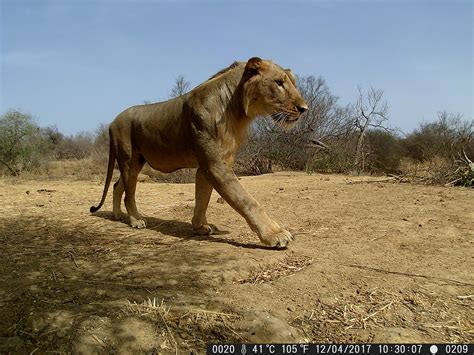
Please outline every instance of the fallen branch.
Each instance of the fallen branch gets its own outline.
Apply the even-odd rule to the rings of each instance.
[[[378,183],[389,182],[393,182],[397,180],[394,178],[389,178],[391,179],[375,180],[363,180],[353,181],[349,181],[348,184],[355,184],[372,183]]]
[[[196,309],[192,309],[188,311],[190,312],[189,313],[193,312],[196,313],[205,313],[217,315],[232,317],[239,317],[238,315],[234,314],[225,313],[213,311],[208,310]]]

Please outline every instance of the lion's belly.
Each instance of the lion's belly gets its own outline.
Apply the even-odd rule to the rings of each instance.
[[[182,123],[182,121],[172,116],[168,116],[164,115],[156,119],[143,120],[136,123],[136,131],[141,133],[134,138],[134,145],[137,147],[138,151],[153,168],[162,172],[171,172],[183,168],[192,168],[197,167],[197,160],[193,148],[193,144],[188,125]]]
[[[150,156],[144,155],[145,159],[151,167],[162,172],[167,173],[183,168],[198,168],[198,163],[196,157],[191,152],[181,153],[175,153],[163,152],[162,154]]]

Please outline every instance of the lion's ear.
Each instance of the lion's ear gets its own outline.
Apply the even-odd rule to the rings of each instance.
[[[266,66],[262,59],[258,57],[253,57],[248,60],[248,61],[245,68],[244,74],[247,80],[255,75],[260,74],[266,67]]]

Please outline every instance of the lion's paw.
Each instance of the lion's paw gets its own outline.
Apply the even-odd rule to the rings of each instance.
[[[199,227],[193,227],[193,230],[195,234],[200,235],[211,235],[215,233],[218,229],[215,225],[211,224],[204,224]]]
[[[262,238],[261,239],[263,243],[272,247],[285,248],[288,244],[290,242],[294,240],[294,238],[291,233],[283,229],[281,231],[271,234]]]
[[[130,226],[134,228],[143,229],[141,228],[146,228],[146,224],[144,220],[143,219],[139,219],[131,218],[130,222]]]
[[[115,213],[115,211],[113,215],[114,219],[114,220],[121,221],[119,220],[124,220],[126,218],[126,214],[122,213],[124,212]]]

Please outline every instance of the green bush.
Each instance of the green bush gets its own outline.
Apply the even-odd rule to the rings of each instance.
[[[31,115],[15,111],[9,111],[0,117],[0,161],[3,171],[13,175],[18,175],[23,171],[31,171],[43,166],[51,159],[54,149],[54,145],[49,136],[47,131],[41,129],[33,120]]]
[[[474,154],[474,121],[462,120],[462,116],[449,114],[445,112],[440,112],[437,122],[423,123],[412,133],[407,136],[402,142],[405,151],[405,155],[420,162],[429,161],[438,158],[443,158],[452,160],[457,158],[464,151],[471,158]]]
[[[400,139],[392,133],[382,130],[372,130],[367,132],[367,146],[366,169],[372,172],[379,173],[395,173],[399,171],[400,163],[403,153],[403,149],[400,142]]]

